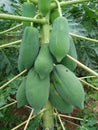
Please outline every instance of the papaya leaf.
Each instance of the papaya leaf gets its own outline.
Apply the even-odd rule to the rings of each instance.
[[[87,31],[84,26],[83,26],[81,22],[81,18],[83,15],[83,8],[82,10],[81,6],[74,5],[71,7],[69,7],[65,9],[64,9],[63,13],[64,11],[63,16],[66,17],[68,19],[69,27],[69,32],[72,33],[84,36],[86,36],[87,32],[86,34]]]
[[[6,104],[6,101],[4,93],[0,93],[0,107]]]
[[[98,49],[98,44],[94,43],[91,43],[86,41],[82,41],[82,43],[79,39],[76,43],[77,43],[76,46],[78,55],[78,59],[79,61],[87,66],[93,70],[97,72],[98,72],[98,51],[97,53]],[[80,72],[81,74],[81,70],[79,66]]]
[[[0,57],[1,60],[0,69],[2,73],[2,70],[5,70],[6,73],[9,73],[12,68],[12,66],[7,56],[3,50],[1,50],[0,54],[1,52]]]
[[[22,79],[20,78],[19,78],[15,80],[8,85],[4,88],[0,90],[0,107],[6,104],[8,100],[9,101],[12,101],[11,95],[15,95],[19,86]],[[7,78],[5,84],[8,80],[9,82],[15,75],[10,74]],[[4,84],[3,82],[2,86]]]
[[[18,3],[20,2],[17,0],[12,0],[14,1],[10,0],[0,0],[0,7],[2,7],[5,13],[6,12],[13,14],[16,9],[15,10],[14,4],[15,6],[20,5]]]
[[[17,67],[17,61],[18,55],[18,51],[17,47],[10,47],[12,48],[7,48],[0,50],[0,62],[1,60],[0,67],[0,83],[1,85],[5,82],[7,81],[7,76],[8,78],[10,74],[14,74],[15,75],[19,73]]]
[[[84,28],[82,24],[75,22],[76,21],[72,18],[70,18],[69,20],[68,18],[69,28],[69,32],[72,33],[84,36],[86,36],[86,29]]]

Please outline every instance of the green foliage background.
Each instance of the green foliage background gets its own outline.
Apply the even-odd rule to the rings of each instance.
[[[63,11],[63,15],[67,18],[69,23],[70,33],[74,33],[83,36],[89,37],[94,39],[98,39],[98,4],[97,0],[94,1],[88,2],[81,4],[76,4],[71,6],[67,6],[67,7],[62,9]],[[17,61],[18,55],[19,45],[13,45],[13,46],[6,48],[0,50],[0,85],[2,85],[13,77],[19,73],[17,67]],[[98,43],[90,42],[86,40],[82,40],[77,38],[74,38],[74,40],[76,47],[78,55],[78,60],[95,71],[98,72]],[[10,14],[21,15],[21,4],[24,2],[21,0],[1,0],[0,3],[0,13],[5,13]],[[11,95],[15,95],[19,85],[22,77],[21,77],[14,81],[5,88],[2,90],[0,90],[0,107],[1,107],[9,102],[7,101],[12,101]],[[98,116],[98,114],[94,113],[89,113],[88,107],[82,112],[77,115],[80,116],[85,119],[83,120],[85,121],[81,121],[81,128],[78,129],[81,130],[88,130],[86,129],[93,130],[97,130],[98,126],[95,125],[97,121],[96,116]],[[21,37],[22,30],[21,29],[19,30],[15,30],[15,33],[12,32],[11,34],[9,33],[2,35],[0,35],[0,45],[5,44],[12,41],[17,40]],[[13,115],[9,112],[10,108],[7,109],[2,111],[0,111],[0,126],[2,130],[6,130],[7,124],[2,128],[2,124],[1,119],[6,119],[3,121],[9,120],[11,120],[6,117],[8,116],[12,116],[12,118],[16,118],[20,122],[19,118],[14,115]],[[19,24],[19,22],[7,20],[8,21],[2,20],[0,18],[0,31],[2,31],[14,26],[14,25]],[[87,88],[87,100],[86,104],[88,104],[89,100],[91,99],[94,101],[98,100],[98,93],[90,88],[89,92]],[[79,77],[84,76],[91,75],[79,67],[77,67],[75,71],[75,72]],[[28,130],[30,130],[33,126],[33,128],[37,128],[39,123],[39,118],[40,117],[36,118],[34,122],[35,125],[32,126],[32,123],[30,123],[32,127],[29,126]],[[98,86],[98,79],[89,79],[88,82],[96,86]],[[12,122],[9,127],[11,128],[15,125],[12,119],[11,123]],[[89,121],[88,123],[84,120],[88,119]],[[91,107],[95,107],[93,104]],[[81,116],[83,115],[84,117]]]

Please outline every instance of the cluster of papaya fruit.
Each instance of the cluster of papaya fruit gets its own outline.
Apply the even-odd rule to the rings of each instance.
[[[40,44],[40,40],[39,36],[40,36],[38,28],[34,27],[35,26],[30,26],[30,22],[23,22],[24,26],[25,26],[21,44],[20,45],[19,55],[18,62],[18,68],[20,72],[26,69],[29,70],[27,74],[24,78],[18,89],[16,96],[16,98],[18,102],[18,107],[20,107],[28,104],[32,107],[34,108],[35,112],[39,111],[44,107],[45,103],[49,100],[54,107],[61,112],[65,113],[69,113],[72,112],[74,107],[78,107],[83,110],[84,105],[85,95],[83,87],[81,83],[78,79],[74,74],[73,71],[74,71],[76,67],[76,63],[70,60],[66,55],[68,54],[77,59],[77,55],[75,46],[73,40],[71,36],[69,36],[68,22],[66,18],[62,16],[57,16],[56,14],[56,17],[52,18],[52,29],[50,33],[49,42],[50,43]],[[34,17],[36,14],[36,9],[33,3],[27,2],[26,1],[23,5],[23,16],[28,17]],[[50,0],[47,1],[45,0],[43,5],[42,0],[38,1],[39,6],[39,10],[42,14],[44,17],[46,14],[50,9]],[[53,14],[56,11],[54,10]]]

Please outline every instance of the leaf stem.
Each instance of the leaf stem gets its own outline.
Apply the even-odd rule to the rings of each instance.
[[[72,33],[68,33],[73,37],[80,38],[80,39],[87,40],[89,41],[98,43],[98,40],[90,38],[89,38],[82,36]]]
[[[64,1],[60,2],[60,6],[63,7],[64,7],[75,4],[86,2],[90,2],[92,0],[72,0],[74,1],[71,0],[69,1]],[[51,2],[51,9],[53,9],[57,7],[57,5],[54,1],[52,4]],[[29,0],[35,4],[39,3],[38,2],[38,0]]]
[[[62,130],[66,130],[60,117],[56,109],[55,108],[56,114],[62,127]]]
[[[27,120],[25,121],[13,128],[10,130],[15,130],[22,126],[22,125],[27,124],[25,123],[29,120]],[[45,110],[46,109],[42,109],[38,114],[34,115],[30,118],[30,120],[34,119],[36,116],[44,112]]]
[[[0,45],[0,48],[2,48],[10,46],[15,44],[19,44],[22,40],[18,40],[16,41],[2,45]]]
[[[73,61],[79,65],[77,66],[79,66],[89,72],[98,77],[98,73],[96,73],[96,72],[92,70],[88,67],[81,63],[77,60],[69,55],[66,56]]]
[[[55,0],[56,3],[58,8],[59,16],[62,16],[62,11],[60,6],[60,2],[57,0]]]
[[[98,91],[98,88],[93,86],[93,85],[85,81],[80,78],[78,78],[81,82],[88,86],[89,86],[94,89]]]
[[[25,126],[24,129],[25,130],[26,130],[31,118],[34,111],[34,109],[32,109],[27,121]]]
[[[2,107],[0,107],[0,111],[1,110],[10,106],[17,103],[16,99],[15,101],[6,105]]]
[[[27,72],[27,69],[26,69],[20,73],[10,80],[4,84],[0,87],[0,91],[2,89],[12,82],[20,76],[26,72]]]
[[[2,107],[0,107],[0,111],[1,110],[10,106],[17,103],[18,102],[14,99],[11,99],[14,101]],[[25,105],[26,108],[33,109],[29,106]]]
[[[64,1],[60,2],[60,6],[63,7],[69,6],[70,5],[77,4],[85,2],[88,2],[92,0],[74,0],[72,1]],[[57,4],[55,3],[51,3],[51,9],[53,9],[57,7]]]
[[[24,24],[22,23],[20,24],[19,24],[9,29],[5,30],[1,32],[0,33],[0,34],[4,34],[5,33],[16,29],[22,26]]]
[[[80,77],[80,79],[85,79],[92,78],[96,78],[96,76],[83,76],[85,77]]]
[[[60,117],[65,117],[66,118],[73,119],[81,121],[85,120],[84,119],[72,116],[67,115],[59,114]],[[87,120],[86,120],[87,122],[89,121]],[[95,123],[98,124],[98,122]]]
[[[47,20],[45,18],[39,19],[30,18],[26,17],[13,15],[7,14],[0,14],[0,19],[10,20],[23,21],[33,22],[43,24],[47,23]]]

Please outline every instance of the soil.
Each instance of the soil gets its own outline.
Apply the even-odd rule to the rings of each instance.
[[[25,115],[26,116],[25,120],[28,119],[29,114],[30,114],[28,110],[29,109],[25,107],[19,108],[18,109],[16,104],[16,106],[13,110],[12,108],[12,113],[18,116],[22,116]],[[67,126],[68,130],[76,130],[77,126],[78,126],[76,120],[72,119],[69,119],[64,117],[63,119],[62,117],[62,121],[65,122],[66,128]],[[75,116],[76,113],[80,111],[79,110],[78,108],[75,108],[73,112],[70,114],[67,115],[71,116]],[[22,127],[18,128],[18,130],[23,130],[24,126],[24,124]],[[78,123],[79,123],[79,122],[78,121]]]

